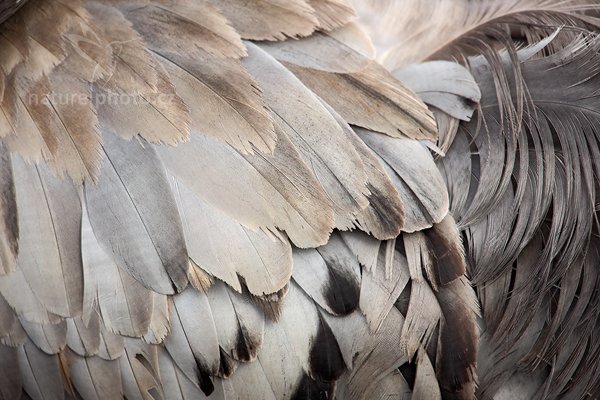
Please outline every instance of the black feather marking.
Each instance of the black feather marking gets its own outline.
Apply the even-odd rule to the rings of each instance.
[[[226,352],[220,347],[220,357],[219,376],[225,378],[231,377],[234,372],[236,368],[236,364],[234,360],[226,354]]]
[[[398,235],[403,224],[405,216],[405,211],[403,207],[397,207],[394,203],[387,200],[387,194],[382,192],[368,182],[367,187],[371,195],[368,197],[370,206],[378,217],[378,221],[381,225],[380,229],[384,232],[393,232]]]
[[[326,260],[329,274],[329,283],[324,289],[323,295],[332,311],[338,315],[347,315],[353,312],[359,306],[360,292],[360,287],[359,283],[343,272],[343,268],[336,265],[334,260]]]
[[[200,385],[200,388],[205,395],[208,396],[214,391],[214,385],[212,381],[210,372],[204,365],[203,361],[195,357],[196,364],[198,368],[198,381]]]
[[[310,368],[313,378],[315,378],[328,382],[337,380],[342,375],[346,368],[340,349],[331,329],[319,313],[319,325],[316,337],[312,345],[309,356]]]

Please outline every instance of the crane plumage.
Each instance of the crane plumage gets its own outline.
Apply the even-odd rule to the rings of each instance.
[[[600,5],[596,1],[402,0],[210,0],[2,0],[0,8],[0,399],[352,399],[591,399],[600,397],[599,232],[600,133],[599,126]]]

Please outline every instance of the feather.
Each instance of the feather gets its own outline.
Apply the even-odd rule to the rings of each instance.
[[[448,213],[449,201],[443,178],[435,166],[432,156],[424,146],[416,141],[408,139],[395,139],[373,132],[357,129],[358,136],[377,154],[385,161],[388,173],[402,197],[405,209],[405,223],[403,231],[410,232],[430,227],[434,223],[440,222]]]
[[[47,79],[42,79],[29,91],[27,99],[21,99],[33,121],[52,152],[52,157],[46,159],[50,166],[58,171],[60,175],[67,173],[75,182],[80,182],[85,179],[96,180],[98,176],[101,161],[100,138],[95,107],[92,102],[90,86],[83,82],[77,81],[65,70],[58,68]]]
[[[90,320],[85,324],[83,320],[79,318],[66,320],[67,326],[67,345],[72,352],[82,357],[87,357],[96,356],[99,351],[101,341],[100,332],[100,320],[98,314],[92,314]]]
[[[158,356],[161,380],[165,394],[168,393],[170,399],[192,400],[193,399],[205,399],[206,397],[202,391],[193,384],[185,375],[173,360],[167,351],[161,347],[158,351]]]
[[[382,242],[366,234],[359,231],[352,232],[341,232],[340,235],[348,247],[356,256],[360,264],[369,272],[375,272],[378,264],[378,259],[380,247]]]
[[[343,117],[348,123],[381,132],[393,137],[408,137],[416,139],[436,140],[437,132],[433,116],[422,101],[411,91],[375,62],[371,62],[368,66],[358,72],[341,74],[319,71],[285,64],[303,83],[317,94]],[[346,93],[346,96],[336,96],[335,93]]]
[[[266,53],[256,46],[248,44],[249,57],[243,63],[263,88],[266,102],[271,109],[275,123],[297,148],[304,162],[310,166],[333,204],[335,214],[342,216],[351,215],[363,209],[368,204],[366,183],[367,177],[361,160],[355,149],[347,141],[342,129],[315,96],[287,70]],[[326,135],[327,142],[322,141]]]
[[[380,381],[378,386],[371,393],[371,399],[376,400],[387,400],[392,398],[402,400],[407,400],[412,398],[412,390],[399,370],[395,370]]]
[[[320,317],[314,304],[296,285],[292,283],[284,304],[280,318],[277,323],[270,322],[266,325],[264,342],[258,355],[258,359],[276,398],[281,399],[287,399],[295,397],[306,398],[306,394],[317,392],[322,394],[328,391],[332,381],[337,379],[345,369],[345,365],[336,341],[329,325]]]
[[[0,344],[0,398],[8,400],[11,399],[17,399],[20,397],[22,388],[22,377],[18,362],[18,358],[19,350],[11,347]]]
[[[94,400],[115,400],[123,398],[123,391],[120,372],[119,361],[115,360],[110,361],[97,357],[83,357],[71,351],[67,350],[66,355],[70,368],[70,379],[77,392],[82,398]]]
[[[225,144],[193,132],[190,143],[182,144],[176,149],[160,147],[159,153],[166,166],[167,170],[193,191],[200,199],[229,215],[247,228],[254,230],[262,228],[274,231],[276,227],[284,229],[294,244],[305,247],[317,245],[326,242],[333,223],[331,207],[317,181],[300,159],[298,154],[284,136],[280,135],[277,142],[277,148],[272,155],[241,155]],[[229,181],[229,185],[222,184]]]
[[[479,306],[475,293],[466,278],[462,277],[445,286],[440,287],[437,296],[443,316],[440,323],[440,333],[437,349],[436,372],[444,397],[450,397],[460,399],[468,399],[474,397],[477,376],[475,369],[477,357],[479,332],[475,321],[479,313]]]
[[[319,29],[328,31],[347,24],[349,22],[355,17],[355,12],[350,2],[346,0],[309,0],[309,4],[314,10],[319,23]]]
[[[101,327],[100,334],[100,345],[98,355],[101,358],[107,360],[114,360],[120,358],[124,351],[124,337],[110,333],[103,327]]]
[[[31,323],[21,319],[21,324],[33,344],[45,353],[51,355],[56,354],[65,348],[67,341],[67,324],[64,320],[59,323],[54,325],[48,324],[41,324]]]
[[[142,93],[138,96],[132,97],[111,94],[96,87],[94,95],[97,105],[98,117],[102,126],[113,131],[126,140],[130,140],[139,135],[151,143],[176,145],[189,139],[190,113],[188,107],[177,93],[162,65],[155,61],[157,72],[157,92]]]
[[[57,323],[61,318],[47,311],[45,304],[40,301],[30,286],[21,269],[18,267],[16,271],[5,276],[0,276],[0,292],[10,306],[18,315],[23,316],[26,320],[39,323]]]
[[[308,37],[293,41],[265,42],[259,43],[260,47],[280,62],[287,64],[293,64],[300,67],[309,68],[327,72],[346,73],[357,72],[367,67],[375,57],[375,50],[369,38],[360,27],[352,22],[344,26],[329,32],[316,32]]]
[[[144,342],[151,344],[159,344],[163,342],[170,332],[170,318],[168,300],[168,296],[162,295],[157,293],[153,293],[153,300],[152,317],[148,328],[148,332],[142,338]]]
[[[367,176],[367,187],[370,193],[368,197],[369,205],[359,213],[351,218],[356,220],[345,224],[341,221],[336,221],[336,224],[341,230],[341,226],[346,225],[350,228],[356,226],[378,239],[382,240],[394,238],[399,234],[404,223],[404,206],[401,198],[377,157],[356,134],[348,124],[330,106],[323,102],[326,108],[342,128],[347,137],[357,151],[363,162]]]
[[[216,283],[207,293],[213,315],[220,316],[214,320],[221,349],[229,356],[238,361],[247,362],[254,361],[263,341],[265,318],[258,308],[241,295],[234,292],[223,283]]]
[[[258,295],[274,293],[281,289],[289,281],[292,271],[291,248],[288,241],[281,235],[275,236],[262,231],[254,231],[246,228],[226,214],[206,203],[176,178],[171,178],[173,189],[183,222],[186,242],[190,257],[199,266],[213,276],[224,281],[236,290],[241,293],[241,278],[251,293]]]
[[[267,113],[261,91],[256,83],[237,60],[220,59],[201,52],[194,59],[165,52],[159,52],[159,60],[167,71],[179,94],[190,107],[191,125],[193,129],[231,144],[235,148],[245,153],[251,153],[257,150],[268,153],[274,149],[276,138],[271,117]]]
[[[469,122],[477,104],[481,99],[481,92],[474,78],[468,70],[459,64],[445,61],[433,61],[424,63],[409,65],[393,71],[393,75],[399,79],[411,89],[427,104],[431,105],[455,118]]]
[[[16,197],[12,167],[9,154],[4,146],[0,145],[0,276],[14,271],[16,267],[16,260],[18,252],[18,245],[19,229],[18,225]]]
[[[76,189],[70,181],[59,179],[51,174],[44,165],[36,166],[27,165],[17,156],[13,156],[12,161],[18,210],[20,233],[19,245],[20,250],[17,262],[20,276],[0,278],[0,289],[11,305],[14,297],[20,297],[15,293],[11,294],[10,282],[28,285],[28,289],[20,288],[31,292],[31,296],[25,296],[19,303],[23,301],[35,304],[37,298],[45,310],[64,317],[80,315],[83,294],[79,232],[80,228],[81,208]],[[39,312],[34,320],[45,319]],[[26,311],[20,307],[20,313]],[[40,306],[33,306],[39,310]]]
[[[115,59],[115,66],[110,75],[98,81],[97,84],[103,89],[111,92],[129,94],[136,94],[156,91],[158,80],[157,72],[153,58],[146,48],[140,36],[132,27],[131,23],[117,9],[97,3],[93,3],[86,7],[94,19],[102,22],[97,25],[102,35],[109,44]]]
[[[382,324],[378,332],[365,335],[363,344],[358,349],[352,370],[341,379],[339,384],[340,388],[339,394],[340,398],[365,399],[370,399],[372,391],[379,386],[380,381],[385,379],[391,372],[399,367],[406,359],[405,353],[400,350],[400,333],[405,320],[396,308],[392,308]],[[345,335],[350,334],[346,331]]]
[[[95,318],[96,312],[101,316],[103,324],[107,330],[113,333],[139,337],[147,333],[151,322],[153,297],[151,292],[143,286],[126,272],[119,268],[115,262],[99,243],[92,228],[87,208],[84,203],[82,218],[81,236],[84,279],[84,294],[83,317],[84,322],[88,324]]]
[[[18,320],[13,310],[10,306],[6,301],[2,295],[0,295],[0,338],[4,339],[4,338],[10,334],[13,326]]]
[[[360,267],[356,258],[338,234],[333,234],[327,244],[315,250],[305,250],[295,249],[293,253],[294,259],[294,270],[293,274],[294,280],[303,290],[323,308],[334,315],[346,315],[355,310],[358,306],[361,284]]]
[[[206,294],[188,288],[187,290],[172,298],[170,306],[171,310],[171,333],[165,340],[164,345],[175,362],[185,375],[189,379],[207,395],[211,394],[215,387],[210,377],[216,375],[219,369],[220,361],[219,344],[213,314]]]
[[[164,398],[164,393],[160,381],[157,350],[155,346],[143,344],[139,339],[125,339],[125,353],[119,359],[119,364],[124,397],[133,400],[152,400]]]
[[[248,2],[241,0],[234,0],[226,2],[218,2],[210,0],[219,7],[234,28],[244,39],[255,40],[282,40],[286,37],[293,37],[308,36],[319,26],[319,22],[314,14],[314,10],[303,0],[260,0],[253,2]]]
[[[432,281],[434,281],[436,286],[445,285],[464,275],[466,271],[466,265],[464,255],[464,251],[458,229],[452,216],[448,215],[439,223],[434,225],[432,228],[424,230],[423,232],[428,241],[427,245],[431,256],[433,275],[427,277]]]
[[[432,363],[424,349],[421,348],[418,352],[417,357],[417,370],[413,390],[412,396],[415,400],[436,399],[442,400],[442,396],[440,390]]]
[[[369,325],[369,329],[372,334],[379,329],[398,298],[406,286],[410,278],[406,259],[401,254],[396,251],[389,276],[384,265],[385,261],[384,252],[380,250],[378,265],[370,271],[363,271],[360,292],[360,310],[366,317]]]
[[[58,355],[48,355],[36,347],[36,345],[28,341],[18,349],[18,366],[20,370],[23,383],[23,388],[32,399],[63,399],[64,395],[63,380],[61,374],[61,369],[59,362]]]
[[[435,295],[430,286],[424,280],[418,281],[412,279],[411,284],[410,299],[405,323],[402,330],[402,345],[411,360],[421,346],[428,346],[432,340],[441,317],[442,312]]]
[[[366,2],[363,8],[358,10],[365,15],[372,11],[368,26],[372,37],[381,38],[377,43],[387,67],[392,69],[399,66],[431,59],[439,59],[462,54],[488,47],[495,42],[511,42],[510,31],[505,27],[510,24],[524,32],[520,36],[531,42],[553,30],[557,26],[568,26],[583,29],[593,29],[599,25],[596,18],[586,16],[580,12],[595,7],[586,1],[557,2],[540,0],[492,2],[471,2],[467,0],[437,1],[416,4],[410,0],[381,2],[375,7],[376,2]],[[376,19],[372,12],[376,11],[382,18]]]
[[[159,293],[169,294],[183,290],[187,284],[188,258],[181,223],[164,169],[154,150],[149,144],[136,141],[127,142],[118,139],[111,132],[105,132],[103,146],[107,159],[103,166],[101,177],[97,185],[89,185],[85,187],[85,198],[93,232],[104,250],[109,252],[119,267],[126,270],[143,285]]]
[[[260,362],[256,361],[248,364],[241,364],[238,368],[235,373],[230,379],[231,384],[234,394],[232,398],[236,400],[242,400],[245,398],[253,398],[267,400],[275,400],[277,399],[271,386],[265,375]]]
[[[114,0],[129,20],[151,48],[175,51],[180,54],[196,54],[199,48],[219,58],[238,58],[246,54],[239,34],[233,29],[217,8],[207,1],[189,2],[179,0],[157,3],[146,0]]]

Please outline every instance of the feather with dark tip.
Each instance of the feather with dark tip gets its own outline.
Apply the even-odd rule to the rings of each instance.
[[[171,319],[171,332],[164,342],[165,347],[177,365],[187,377],[208,396],[215,389],[210,377],[218,373],[220,362],[220,358],[218,336],[214,321],[214,317],[206,294],[196,291],[192,287],[170,299]],[[202,335],[195,334],[202,331]]]
[[[118,266],[128,272],[142,284],[160,293],[169,294],[183,290],[187,284],[188,257],[180,220],[165,170],[154,149],[146,143],[137,140],[127,141],[119,140],[112,132],[105,132],[103,136],[106,161],[103,165],[101,177],[97,185],[87,185],[85,189],[85,198],[92,228],[102,248],[110,254]],[[147,179],[139,179],[142,173]],[[151,184],[152,190],[147,191]]]
[[[262,344],[264,332],[264,314],[244,296],[233,291],[223,283],[215,283],[207,293],[209,302],[213,315],[219,316],[214,320],[220,346],[227,356],[231,357],[235,360],[243,362],[253,362]]]
[[[358,307],[360,287],[360,267],[357,260],[342,240],[339,234],[333,234],[330,239],[329,243],[315,250],[308,250],[294,249],[293,253],[294,259],[294,268],[293,277],[295,282],[324,309],[335,315],[345,315],[350,313]]]

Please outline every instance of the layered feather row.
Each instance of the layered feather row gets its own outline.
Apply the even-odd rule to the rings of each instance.
[[[229,399],[356,398],[386,397],[403,390],[422,396],[471,398],[474,392],[477,339],[473,293],[464,275],[466,267],[454,220],[448,214],[450,198],[429,149],[438,136],[433,115],[416,95],[372,60],[374,50],[365,34],[351,22],[353,9],[342,0],[193,1],[183,0],[32,1],[0,28],[0,294],[0,393],[2,397],[60,398],[78,395],[87,399],[225,398]]]

